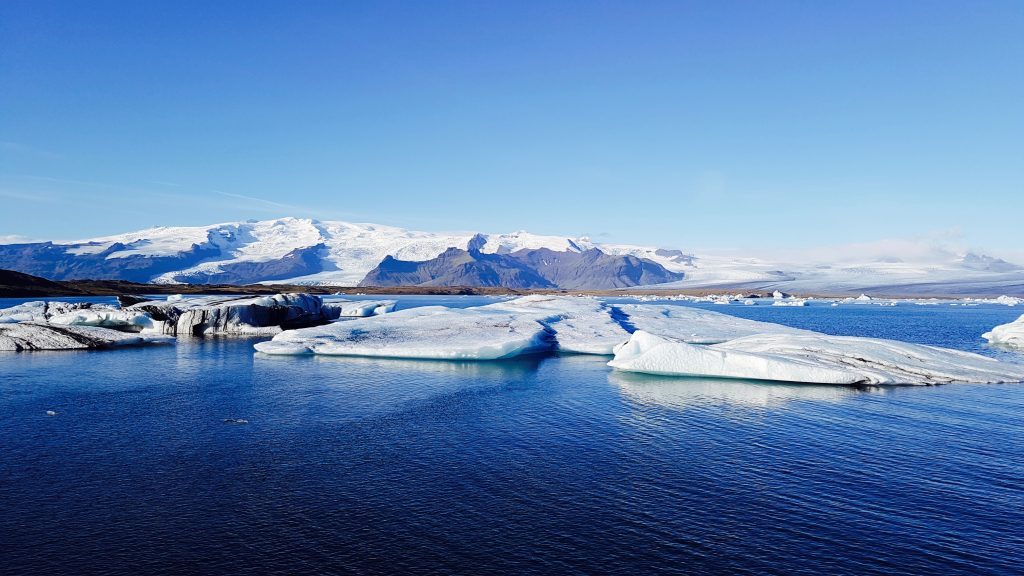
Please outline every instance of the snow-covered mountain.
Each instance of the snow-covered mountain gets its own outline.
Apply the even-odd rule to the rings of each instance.
[[[373,283],[397,284],[416,278],[429,285],[471,281],[505,285],[509,278],[542,278],[519,288],[547,285],[575,288],[625,287],[656,282],[664,288],[707,288],[775,290],[831,293],[866,291],[915,294],[1024,293],[1024,267],[983,255],[940,250],[910,261],[875,253],[828,262],[828,257],[787,261],[728,256],[699,255],[654,247],[596,243],[587,238],[535,235],[523,231],[503,234],[417,232],[391,226],[291,218],[282,219],[225,223],[198,227],[160,227],[80,241],[0,244],[0,267],[54,279],[102,278],[164,283],[233,283],[280,282],[313,285],[357,286],[372,272]]]

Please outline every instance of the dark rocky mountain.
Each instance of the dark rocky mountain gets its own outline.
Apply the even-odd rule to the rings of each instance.
[[[76,288],[66,286],[61,283],[55,282],[35,276],[14,271],[0,269],[0,297],[24,297],[66,295],[80,295],[84,293]]]
[[[189,249],[168,256],[122,256],[107,258],[113,254],[125,250],[127,246],[122,243],[114,243],[95,252],[88,252],[81,249],[91,247],[90,243],[73,245],[42,242],[38,243],[0,245],[0,268],[10,269],[55,280],[102,279],[117,279],[145,283],[160,274],[188,267],[221,253],[215,246],[193,244]]]
[[[630,256],[610,255],[594,248],[580,252],[558,252],[548,249],[522,250],[508,254],[489,254],[478,251],[450,248],[436,258],[422,262],[400,260],[388,256],[360,282],[360,286],[498,286],[514,288],[610,289],[677,281],[683,279],[683,274],[670,272],[660,265],[651,261]]]

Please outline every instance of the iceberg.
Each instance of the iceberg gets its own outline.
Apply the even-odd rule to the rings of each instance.
[[[1024,350],[1024,314],[1021,317],[1012,322],[994,327],[991,331],[985,333],[982,337],[990,342],[990,344],[1016,348]]]
[[[322,303],[323,316],[333,320],[340,318],[363,317],[384,314],[394,311],[397,304],[397,300],[363,300],[359,301],[345,300],[329,300]]]
[[[464,336],[474,344],[468,348],[489,347],[488,339],[496,334],[489,327],[495,316],[513,320],[531,334],[544,332],[543,346],[559,352],[603,355],[612,355],[617,347],[627,342],[635,329],[668,335],[689,342],[707,344],[765,332],[800,334],[810,332],[683,306],[627,305],[610,305],[595,299],[560,296],[533,295],[473,308],[455,309],[428,307],[430,314],[423,318],[413,309],[319,327],[283,332],[270,342],[257,344],[258,351],[275,354],[323,354],[445,359],[459,358],[490,359],[491,353],[469,353],[464,346],[458,354],[446,350],[449,339],[434,341],[429,326],[442,326],[449,321],[461,331],[477,333]],[[370,350],[354,345],[355,335],[373,334],[374,348]],[[506,351],[495,357],[507,357],[513,349],[503,343],[505,335],[498,330],[496,348]],[[520,352],[538,350],[539,340],[523,347]],[[415,353],[406,352],[403,347],[415,349]]]
[[[997,383],[1024,381],[1024,366],[1006,363],[975,354],[929,346],[870,338],[830,336],[819,334],[756,334],[714,345],[702,346],[637,330],[626,344],[619,348],[609,365],[620,370],[658,375],[690,376],[846,385],[907,384],[923,385],[956,382]]]
[[[615,317],[622,315],[618,309],[594,299],[557,296],[534,295],[480,307],[481,310],[505,311],[539,322],[554,338],[554,348],[561,352],[600,355],[611,355],[615,347],[628,340],[630,334]]]
[[[9,308],[0,310],[0,324],[26,322],[47,323],[70,326],[99,326],[131,331],[141,331],[152,327],[152,322],[147,314],[137,311],[128,311],[106,304],[32,301]]]
[[[665,375],[762,380],[803,383],[862,385],[889,384],[934,384],[950,382],[1024,382],[1024,366],[1001,362],[974,354],[922,345],[869,338],[832,336],[688,307],[605,303],[595,299],[558,296],[531,296],[473,308],[459,309],[431,306],[282,332],[269,341],[255,344],[256,351],[272,355],[308,354],[444,360],[491,360],[544,351],[555,351],[614,356],[609,365],[621,371]]]
[[[256,351],[268,354],[313,354],[421,359],[466,360],[490,360],[507,358],[531,352],[549,350],[552,345],[549,334],[542,325],[528,315],[495,309],[456,309],[439,306],[427,306],[404,310],[381,316],[374,316],[320,326],[282,332],[269,341],[255,344]]]
[[[212,296],[189,298],[178,298],[138,303],[128,307],[125,311],[146,313],[152,318],[154,329],[165,334],[198,336],[220,334],[251,335],[274,335],[289,327],[309,326],[327,322],[338,317],[341,310],[335,306],[325,307],[321,298],[307,294],[278,294],[267,296]]]
[[[627,304],[614,306],[624,315],[624,321],[631,329],[670,337],[693,344],[715,344],[742,337],[761,333],[814,334],[812,332],[776,324],[750,320],[728,315],[685,306],[671,305],[664,306]],[[629,340],[628,336],[621,341]]]
[[[0,324],[0,351],[67,350],[79,350],[166,343],[172,342],[173,338],[157,335],[136,334],[95,326],[66,326],[29,322]]]

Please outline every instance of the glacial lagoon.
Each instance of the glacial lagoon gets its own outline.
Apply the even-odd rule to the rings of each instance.
[[[545,354],[491,362],[452,362],[255,354],[252,346],[267,337],[179,338],[176,345],[91,352],[8,353],[0,356],[0,541],[2,574],[253,573],[265,574],[498,572],[529,574],[785,573],[876,574],[910,573],[1013,574],[1024,561],[1024,384],[956,384],[922,387],[848,387],[663,377],[612,371],[601,356]],[[678,303],[835,335],[873,336],[948,347],[1020,362],[1024,356],[987,346],[980,334],[1020,317],[1020,306],[820,304],[786,307]],[[399,308],[422,305],[473,306],[496,301],[481,297],[399,297]]]

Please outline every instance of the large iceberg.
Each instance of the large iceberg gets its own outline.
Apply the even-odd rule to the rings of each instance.
[[[1024,314],[1017,320],[1006,324],[997,326],[989,332],[982,335],[987,340],[992,344],[1015,348],[1024,349]]]
[[[484,306],[477,310],[505,311],[539,323],[553,338],[552,342],[556,350],[563,352],[602,355],[611,355],[615,347],[628,340],[630,334],[616,318],[620,313],[613,307],[594,299],[535,295]]]
[[[833,384],[929,384],[951,382],[997,382],[1024,381],[1024,366],[1005,363],[974,354],[915,344],[868,338],[831,336],[682,306],[616,305],[589,298],[530,296],[474,308],[460,309],[432,306],[280,333],[272,341],[257,343],[256,350],[269,354],[310,354],[451,360],[492,360],[541,351],[554,351],[614,355],[610,365],[620,370],[655,374]]]
[[[269,341],[256,344],[256,350],[269,354],[313,354],[449,360],[491,360],[551,349],[550,335],[540,323],[519,313],[499,310],[455,309],[438,306],[428,306],[404,310],[381,316],[363,318],[316,327],[282,332]]]
[[[218,334],[270,335],[277,334],[286,329],[321,324],[346,316],[362,316],[387,312],[394,308],[394,301],[340,301],[325,303],[320,297],[307,294],[278,294],[266,296],[212,296],[185,298],[176,297],[165,300],[143,302],[131,305],[126,310],[146,313],[153,319],[155,328],[165,334],[198,336]]]
[[[65,350],[77,350],[92,349],[172,342],[173,338],[150,334],[137,334],[94,326],[67,326],[30,322],[0,324],[0,351]]]
[[[813,332],[765,322],[755,321],[692,307],[673,305],[645,305],[628,304],[615,306],[624,316],[623,321],[632,331],[639,330],[651,333],[665,335],[693,344],[715,344],[750,335],[765,333],[798,334],[813,334]]]
[[[809,332],[682,306],[611,305],[592,298],[534,295],[469,309],[430,308],[429,320],[410,310],[321,327],[287,331],[275,337],[273,341],[256,345],[259,351],[276,354],[305,353],[445,359],[460,358],[487,359],[511,355],[515,351],[500,344],[501,356],[492,356],[491,325],[495,316],[513,318],[532,332],[540,331],[546,334],[544,341],[549,349],[561,352],[603,355],[612,355],[615,348],[629,340],[632,331],[638,329],[667,334],[695,343],[715,343],[769,331],[798,334]],[[456,354],[446,348],[453,341],[447,336],[437,339],[430,326],[444,327],[449,322],[460,331],[460,351]],[[354,345],[354,333],[364,339],[368,333],[373,335],[373,349]],[[522,349],[536,352],[541,343],[535,341]]]
[[[620,370],[659,375],[692,376],[832,384],[934,384],[954,382],[970,382],[991,383],[1024,381],[1024,366],[1000,362],[980,355],[936,347],[871,338],[828,336],[821,334],[758,334],[707,346],[695,345],[668,337],[637,330],[626,344],[616,350],[615,357],[608,365]]]

